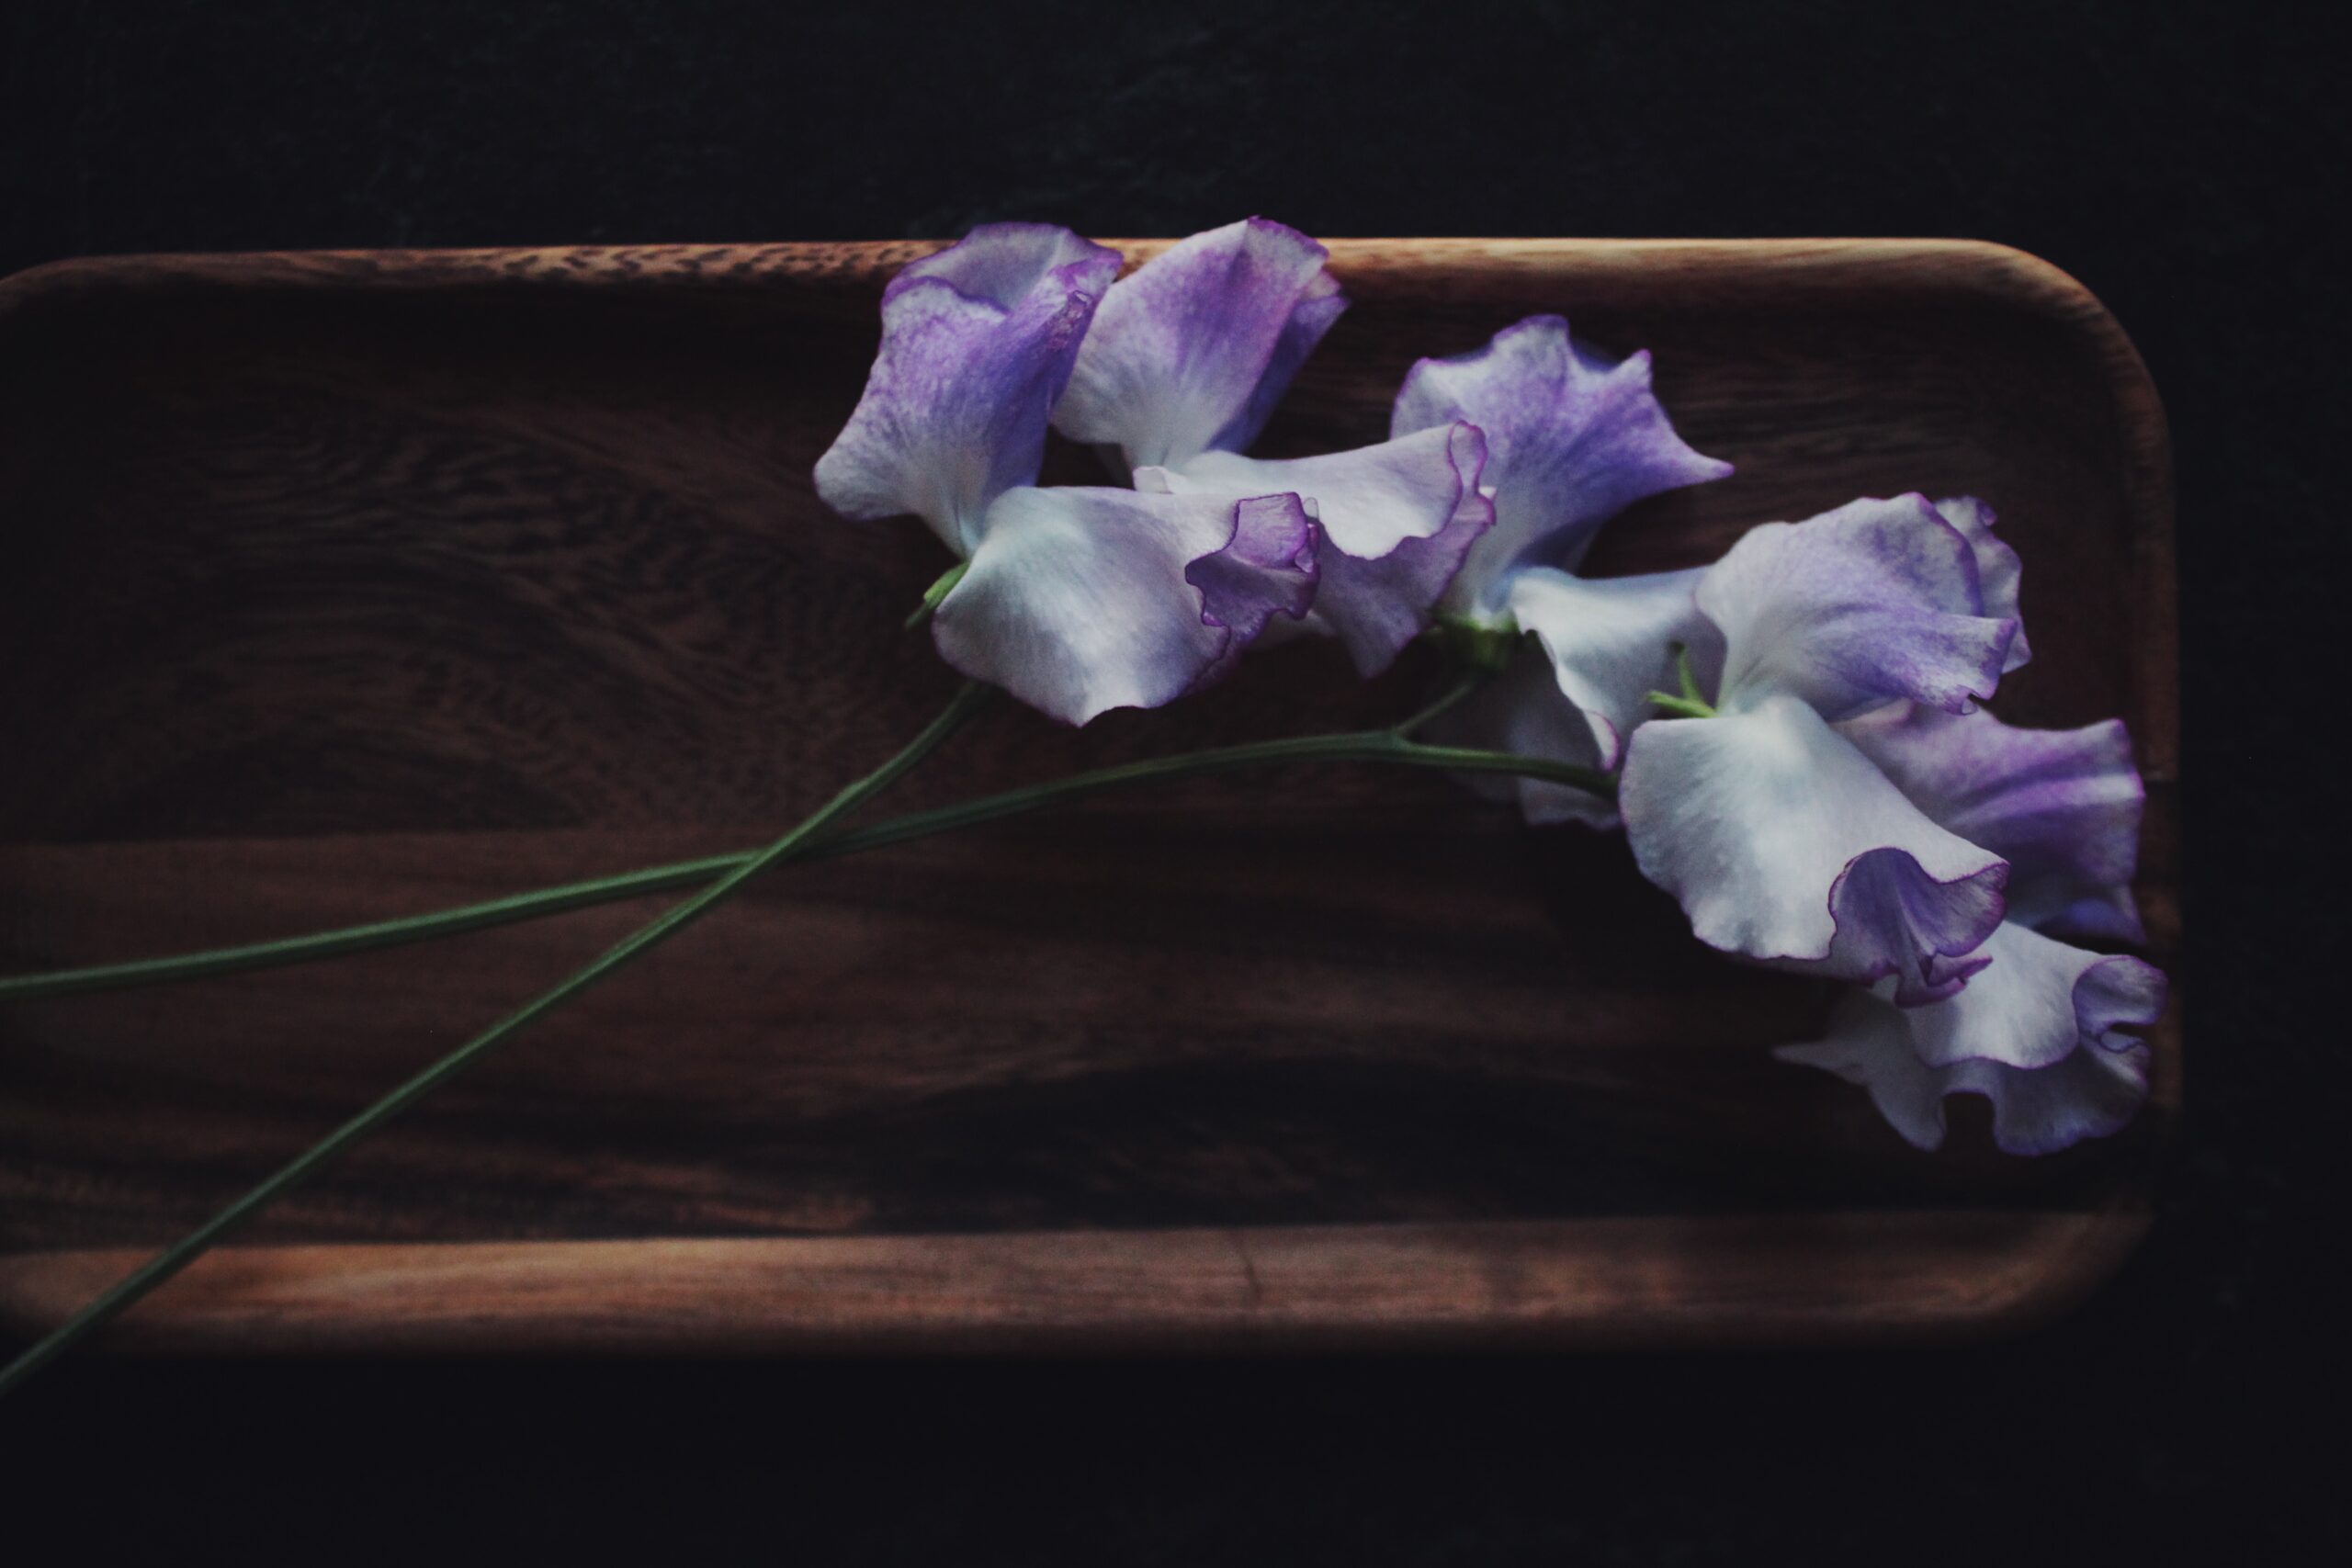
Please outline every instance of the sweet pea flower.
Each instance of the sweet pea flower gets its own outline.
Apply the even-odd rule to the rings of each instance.
[[[1690,602],[1698,571],[1589,581],[1574,574],[1600,527],[1620,511],[1654,494],[1728,476],[1732,465],[1697,453],[1676,431],[1655,392],[1647,351],[1615,361],[1574,340],[1564,318],[1542,314],[1509,326],[1474,353],[1416,363],[1392,407],[1391,434],[1403,437],[1458,420],[1484,433],[1495,525],[1478,538],[1442,600],[1441,612],[1476,626],[1533,633],[1541,649],[1521,655],[1445,728],[1448,735],[1609,772],[1621,764],[1624,735],[1647,710],[1645,694],[1666,678],[1668,644],[1679,639],[1708,660],[1707,635]],[[1482,788],[1514,795],[1530,821],[1614,826],[1616,812],[1598,796],[1549,781],[1525,779]]]
[[[1996,1145],[2011,1154],[2044,1154],[2120,1130],[2146,1098],[2150,1048],[2125,1030],[2152,1026],[2163,1013],[2167,987],[2162,972],[2136,957],[2094,953],[2054,939],[2058,935],[2138,942],[2143,933],[2131,895],[2144,793],[2120,721],[2058,732],[2011,728],[1983,713],[1959,716],[1926,708],[1895,708],[1848,722],[1841,732],[1928,816],[2011,863],[2007,918],[1978,951],[1987,963],[1956,996],[1914,1008],[1898,1007],[1887,982],[1851,991],[1836,1006],[1825,1039],[1776,1051],[1782,1059],[1826,1068],[1864,1087],[1894,1129],[1919,1148],[1939,1147],[1947,1130],[1942,1100],[1951,1093],[1980,1093],[1992,1102]]]
[[[1989,534],[1989,513],[1955,503],[1952,514],[1917,495],[1854,502],[1802,524],[1758,526],[1697,578],[1689,600],[1697,618],[1676,625],[1717,662],[1711,716],[1638,723],[1624,743],[1619,809],[1643,874],[1679,899],[1701,941],[1758,962],[1860,982],[1890,981],[1893,1000],[1908,1007],[1951,996],[1991,960],[1977,951],[2001,922],[2009,866],[2001,855],[1931,820],[1837,724],[1903,703],[1967,715],[2019,660],[2014,572],[1986,571],[1980,554],[2006,568],[2012,558]],[[1634,709],[1639,658],[1611,663],[1596,655],[1568,660],[1597,691],[1590,709],[1613,725]]]
[[[1284,461],[1243,457],[1305,359],[1346,307],[1320,244],[1285,225],[1255,218],[1186,238],[1111,287],[1083,343],[1053,422],[1069,437],[1096,446],[1141,491],[1158,495],[1237,498],[1284,492],[1299,494],[1320,527],[1319,583],[1307,626],[1340,638],[1361,673],[1376,674],[1418,634],[1495,512],[1480,485],[1488,448],[1478,428],[1455,419],[1354,451]]]
[[[1653,389],[1650,355],[1645,349],[1616,362],[1575,341],[1563,317],[1539,314],[1502,330],[1483,348],[1456,357],[1422,359],[1410,369],[1392,409],[1391,437],[1402,437],[1453,422],[1469,422],[1484,433],[1488,451],[1487,479],[1494,500],[1495,524],[1476,543],[1442,600],[1445,610],[1468,618],[1500,621],[1519,572],[1539,565],[1572,572],[1606,521],[1640,500],[1675,489],[1727,477],[1733,465],[1698,453],[1679,435]]]
[[[963,242],[904,267],[884,293],[882,342],[861,401],[814,473],[819,495],[843,516],[863,521],[911,513],[922,518],[967,566],[933,617],[934,643],[949,664],[1072,725],[1115,706],[1157,707],[1222,675],[1275,616],[1303,617],[1316,598],[1317,530],[1296,493],[1172,494],[1100,487],[1035,487],[1048,424],[1123,258],[1050,224],[1002,223],[978,227]],[[1216,323],[1201,321],[1203,352],[1213,352]]]

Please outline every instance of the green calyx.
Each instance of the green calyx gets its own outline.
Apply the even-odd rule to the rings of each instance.
[[[910,631],[921,627],[933,614],[939,605],[962,580],[969,570],[970,562],[963,559],[951,567],[926,590],[920,605],[905,621],[904,628]]]
[[[1503,671],[1517,649],[1523,635],[1515,619],[1507,615],[1496,622],[1442,613],[1435,617],[1432,632],[1456,667],[1490,675]]]

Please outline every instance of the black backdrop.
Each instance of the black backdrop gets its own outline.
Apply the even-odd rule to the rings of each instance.
[[[2322,1140],[2343,1103],[2338,1023],[2317,997],[2343,928],[2328,771],[2341,721],[2341,505],[2323,483],[2345,438],[2344,104],[2311,15],[2246,4],[2198,11],[2113,5],[1670,6],[1339,4],[873,6],[798,18],[784,6],[189,3],[133,8],[41,4],[0,8],[0,273],[62,255],[155,250],[933,235],[1016,215],[1117,234],[1182,233],[1260,210],[1320,234],[1977,235],[2042,254],[2088,283],[2136,337],[2169,404],[2178,454],[2188,758],[2189,1109],[2154,1239],[2086,1310],[2028,1339],[1965,1349],[1838,1353],[1073,1362],[72,1361],[0,1410],[0,1530],[21,1539],[52,1518],[92,1552],[187,1544],[368,1560],[401,1548],[841,1562],[1059,1558],[1102,1562],[1730,1562],[1824,1548],[1909,1561],[2317,1554],[2343,1534],[2321,1348],[2333,1341]]]

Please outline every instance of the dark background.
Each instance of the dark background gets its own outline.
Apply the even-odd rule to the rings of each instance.
[[[2267,7],[1433,6],[1309,3],[1173,8],[1093,4],[862,8],[794,18],[784,6],[187,4],[0,7],[0,274],[55,257],[147,250],[941,236],[995,217],[1049,219],[1097,234],[1179,234],[1261,211],[1321,235],[1962,235],[2003,241],[2051,258],[2101,295],[2139,344],[2169,405],[2178,459],[2189,908],[2188,1113],[2152,1241],[2086,1309],[2025,1339],[1965,1348],[1814,1353],[1149,1361],[471,1362],[73,1360],[0,1410],[9,1537],[53,1521],[96,1555],[188,1546],[361,1560],[414,1550],[851,1562],[1058,1558],[1098,1562],[1749,1562],[1776,1548],[1904,1560],[2320,1559],[2344,1540],[2331,1258],[2339,1245],[2321,1149],[2343,1106],[2340,1028],[2308,979],[2338,968],[2340,842],[2327,767],[2341,748],[2343,522],[2332,474],[2344,442],[2346,93],[2310,15]]]

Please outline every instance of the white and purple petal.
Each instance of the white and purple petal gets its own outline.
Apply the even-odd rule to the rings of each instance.
[[[1724,635],[1726,655],[1720,705],[1734,709],[1774,694],[1795,694],[1834,721],[1904,698],[1960,713],[1994,693],[2019,628],[2015,617],[1988,615],[1974,551],[1968,539],[1921,496],[1858,501],[1801,524],[1767,524],[1749,530],[1704,576],[1696,590],[1699,606]]]
[[[2145,793],[2124,724],[2115,719],[2075,729],[2047,730],[2010,727],[1985,712],[1958,716],[1921,706],[1902,706],[1866,715],[1839,728],[1930,819],[2011,862],[2008,919],[2073,935],[2131,942],[2145,940],[2129,889],[2135,873]]]
[[[1654,392],[1646,351],[1618,363],[1574,343],[1562,317],[1532,317],[1500,332],[1484,348],[1449,359],[1422,359],[1408,373],[1392,409],[1392,436],[1466,420],[1485,432],[1490,447],[1486,482],[1495,494],[1496,524],[1475,547],[1449,597],[1449,605],[1466,613],[1495,610],[1510,570],[1530,561],[1573,569],[1606,519],[1645,497],[1730,474],[1731,465],[1696,453],[1676,432]]]
[[[1222,675],[1274,615],[1303,616],[1315,597],[1317,529],[1295,494],[1255,498],[1153,494],[1118,489],[1059,487],[1008,491],[987,511],[967,572],[939,604],[933,629],[942,657],[966,675],[998,685],[1047,715],[1077,726],[1113,707],[1158,707]]]
[[[1924,1150],[1939,1146],[1947,1130],[1942,1100],[1952,1093],[1976,1093],[1991,1100],[1996,1146],[2014,1155],[2044,1155],[2121,1130],[2146,1099],[2151,1052],[2147,1044],[2118,1032],[2122,1025],[2152,1026],[2163,1010],[2163,976],[2134,959],[2108,959],[2098,998],[2086,1009],[2058,1007],[2083,1021],[2071,1047],[2031,1067],[2005,1059],[2007,1021],[2018,1010],[1999,978],[2009,954],[2006,953],[1951,999],[1905,1010],[1863,988],[1850,991],[1836,1005],[1824,1040],[1775,1050],[1782,1060],[1824,1068],[1868,1089],[1880,1111],[1904,1138]],[[1958,1039],[1974,1038],[1994,1049],[1933,1058],[1923,1051],[1923,1036],[1939,1031]],[[2125,976],[2115,965],[2136,965],[2143,975]],[[1954,1023],[1950,1014],[1982,1022]]]
[[[1984,616],[2017,620],[2020,626],[2007,651],[2003,674],[2008,674],[2029,662],[2030,655],[2019,609],[2022,562],[2014,549],[1995,535],[1996,512],[1981,499],[1964,496],[1935,502],[1936,511],[1968,541],[1976,563]]]
[[[2132,1043],[2124,1029],[2151,1026],[2162,1012],[2167,987],[2162,972],[2137,957],[2099,953],[2067,945],[2012,921],[2003,922],[1976,954],[1989,962],[1953,997],[1912,1010],[1913,1041],[1923,1063],[1942,1067],[1980,1057],[2026,1070],[2052,1066],[2082,1044],[2117,1050]]]
[[[903,268],[884,293],[882,341],[860,402],[814,470],[818,493],[836,513],[862,521],[912,513],[923,518],[958,555],[969,555],[982,514],[996,497],[1037,477],[1050,414],[1069,376],[1090,321],[1120,266],[1120,254],[1050,224],[1002,223],[978,227],[964,241]]]
[[[1253,439],[1299,367],[1347,304],[1326,268],[1326,249],[1299,231],[1259,217],[1183,239],[1112,287],[1098,310],[1053,422],[1071,439],[1121,450],[1128,468],[1181,465],[1208,450],[1241,448]]]
[[[1534,567],[1512,574],[1506,606],[1521,628],[1535,635],[1551,662],[1556,685],[1590,728],[1601,768],[1614,770],[1623,759],[1625,739],[1654,709],[1647,698],[1652,690],[1676,691],[1679,680],[1672,649],[1678,643],[1690,651],[1693,673],[1703,691],[1713,691],[1723,661],[1721,637],[1698,610],[1692,592],[1704,569],[1623,578],[1587,580],[1556,569]]]
[[[1699,939],[1716,948],[1781,965],[1859,982],[1892,976],[1906,1005],[1951,994],[1983,961],[1970,957],[2001,921],[2007,865],[2000,858],[1939,828],[1912,806],[1861,753],[1796,697],[1772,696],[1742,712],[1643,724],[1627,743],[1618,802],[1636,860],[1645,877],[1679,898]]]
[[[1300,459],[1258,460],[1222,452],[1206,453],[1175,469],[1143,468],[1135,478],[1138,489],[1252,495],[1288,491],[1302,495],[1322,529],[1320,584],[1309,623],[1340,637],[1363,676],[1377,674],[1430,624],[1430,613],[1494,513],[1477,481],[1486,457],[1483,437],[1475,426],[1458,423],[1353,451]]]

